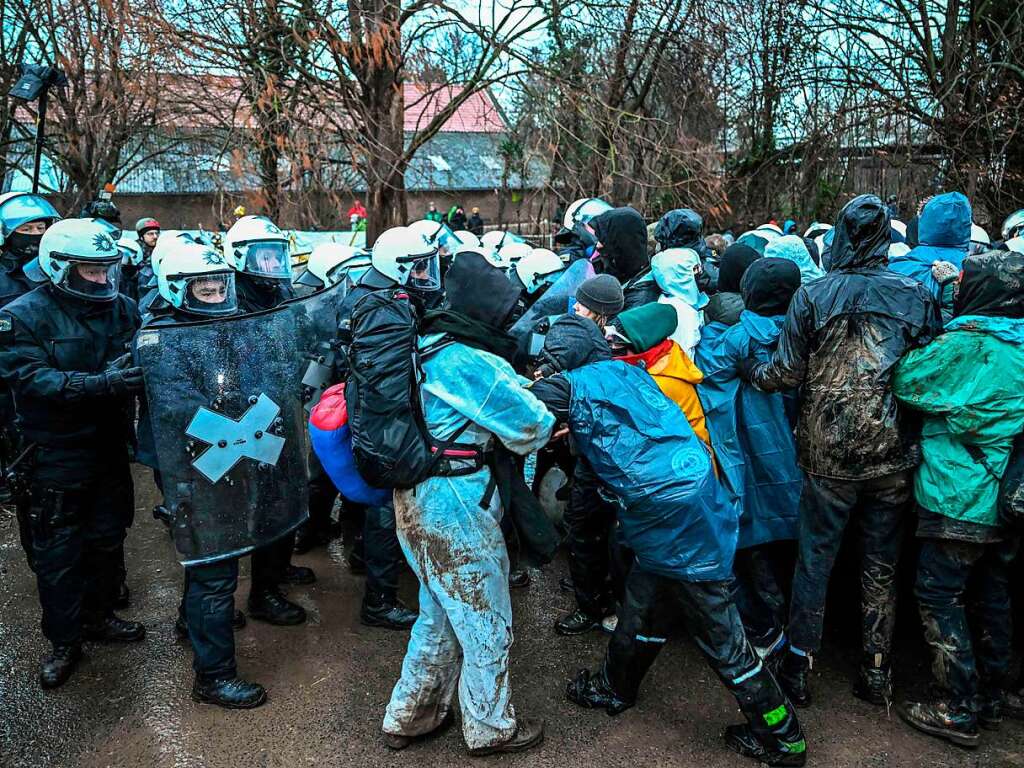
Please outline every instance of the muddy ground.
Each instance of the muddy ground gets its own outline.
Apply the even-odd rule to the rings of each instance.
[[[399,672],[406,636],[361,626],[357,618],[363,580],[347,571],[339,544],[295,560],[315,568],[320,580],[314,586],[290,589],[290,596],[309,610],[310,622],[298,628],[280,628],[252,622],[237,635],[240,673],[268,687],[269,704],[252,712],[229,712],[190,701],[191,655],[186,643],[176,641],[172,626],[180,591],[181,573],[164,527],[149,517],[156,493],[144,473],[138,473],[138,516],[127,543],[132,606],[123,615],[143,621],[150,632],[143,643],[124,647],[88,645],[86,658],[71,682],[55,692],[43,692],[36,683],[37,664],[47,648],[38,628],[39,612],[33,581],[23,560],[11,515],[0,512],[0,766],[20,768],[78,766],[157,766],[165,768],[308,766],[451,766],[468,762],[458,729],[397,754],[386,751],[378,735],[384,705]],[[748,763],[722,748],[721,729],[740,718],[734,702],[710,672],[693,645],[680,639],[659,657],[636,708],[616,718],[575,708],[563,698],[564,683],[579,667],[596,665],[607,638],[597,634],[572,640],[555,636],[550,625],[572,602],[557,586],[565,565],[560,562],[535,575],[532,587],[514,594],[516,633],[511,674],[517,710],[547,720],[547,739],[541,748],[522,756],[485,758],[483,764],[546,766],[741,766]],[[982,748],[970,753],[908,730],[894,713],[854,700],[849,690],[855,655],[832,642],[817,662],[813,677],[816,706],[801,713],[813,766],[901,767],[1024,766],[1024,723],[1006,722],[998,733],[985,733]],[[914,646],[902,653],[897,668],[899,695],[920,694],[927,679],[925,654]],[[243,608],[249,580],[244,567],[237,600]],[[407,574],[403,596],[414,602],[414,582]]]

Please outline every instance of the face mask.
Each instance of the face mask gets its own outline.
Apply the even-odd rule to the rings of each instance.
[[[13,232],[6,239],[4,243],[4,249],[13,255],[17,260],[19,264],[23,264],[38,256],[39,246],[43,235],[35,235]]]

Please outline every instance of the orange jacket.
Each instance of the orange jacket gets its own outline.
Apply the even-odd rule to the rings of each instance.
[[[643,367],[655,381],[663,393],[677,404],[683,411],[697,436],[710,447],[710,439],[703,410],[695,388],[703,379],[703,374],[690,359],[677,343],[670,339],[666,340],[644,352],[617,358],[627,363]]]

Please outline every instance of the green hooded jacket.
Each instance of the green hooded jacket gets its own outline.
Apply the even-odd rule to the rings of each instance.
[[[971,456],[964,444],[978,446],[991,470],[1001,477],[1006,468],[1014,437],[1024,430],[1024,319],[968,315],[954,318],[946,326],[946,332],[926,346],[907,353],[900,362],[893,381],[896,398],[925,414],[921,444],[923,459],[915,478],[915,498],[923,508],[956,521],[996,527],[998,482],[987,468]]]

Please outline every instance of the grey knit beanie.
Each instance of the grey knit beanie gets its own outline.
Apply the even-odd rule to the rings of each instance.
[[[613,276],[606,274],[600,274],[586,281],[577,289],[576,300],[586,308],[600,315],[613,315],[622,310],[624,300],[622,287]]]

